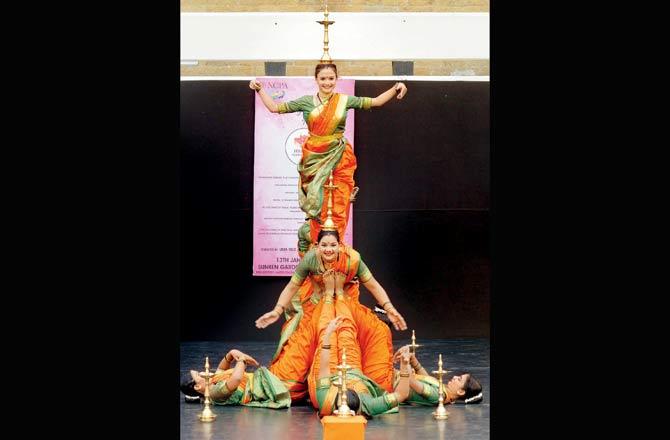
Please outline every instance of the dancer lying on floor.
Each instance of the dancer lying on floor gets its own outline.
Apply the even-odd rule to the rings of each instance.
[[[254,358],[236,349],[232,349],[222,359],[210,381],[210,397],[213,403],[219,405],[241,405],[253,407],[277,408],[290,408],[291,400],[287,386],[266,368],[259,365]],[[206,380],[199,376],[197,371],[192,370],[182,378],[181,389],[187,400],[199,402],[205,391]],[[252,373],[245,370],[247,365],[259,367]],[[235,368],[230,368],[232,361],[236,361]]]
[[[439,384],[437,379],[429,374],[416,359],[415,354],[410,352],[408,344],[397,350],[393,357],[394,362],[401,362],[403,356],[409,356],[409,361],[414,373],[410,378],[410,391],[405,403],[432,406],[438,405],[439,399]],[[482,387],[478,380],[470,373],[466,371],[458,371],[447,374],[444,383],[444,404],[455,403],[463,403],[468,404],[479,403],[483,400]],[[395,370],[394,377],[394,384],[398,384],[400,380],[399,370]]]
[[[310,398],[321,416],[330,415],[339,405],[338,387],[334,384],[338,381],[337,365],[346,349],[346,363],[353,368],[346,373],[347,397],[348,406],[357,413],[369,417],[384,413],[397,412],[397,406],[409,396],[409,381],[411,372],[408,354],[401,357],[401,370],[399,382],[394,391],[388,392],[364,374],[361,369],[361,350],[358,344],[356,323],[349,308],[350,299],[339,297],[335,302],[332,296],[324,296],[318,326],[318,346],[308,380]]]

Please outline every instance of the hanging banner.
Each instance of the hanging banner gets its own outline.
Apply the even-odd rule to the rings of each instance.
[[[298,205],[298,174],[297,167],[302,155],[301,145],[307,138],[309,134],[302,112],[282,114],[270,113],[256,93],[255,101],[254,203],[253,214],[253,267],[252,272],[254,276],[291,276],[300,259],[297,251],[298,229],[305,221],[305,215]],[[278,103],[294,100],[305,95],[314,95],[318,89],[314,78],[296,78],[282,77],[274,78],[262,77],[258,79],[267,93]],[[354,80],[338,79],[336,92],[354,96]],[[348,110],[345,136],[353,146],[354,132],[354,109]],[[344,242],[353,246],[352,235],[353,212],[350,212],[349,222],[345,233]]]

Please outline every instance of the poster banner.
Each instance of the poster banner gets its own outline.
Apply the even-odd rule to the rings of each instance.
[[[290,276],[300,260],[297,250],[297,230],[305,221],[305,215],[298,206],[298,174],[297,167],[302,154],[301,145],[308,136],[308,130],[302,112],[279,114],[268,111],[257,93],[255,99],[254,199],[253,216],[253,264],[252,275],[257,276]],[[318,89],[314,78],[259,77],[263,87],[276,103],[294,100],[302,96],[315,94]],[[350,95],[354,95],[354,79],[338,79],[336,92]],[[345,136],[353,146],[354,132],[354,109],[348,111]],[[353,212],[351,212],[344,239],[345,244],[353,245],[352,236]]]

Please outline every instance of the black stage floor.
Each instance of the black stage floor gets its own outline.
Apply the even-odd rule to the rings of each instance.
[[[450,415],[446,421],[435,421],[430,414],[435,408],[402,405],[399,413],[377,416],[368,421],[365,434],[366,440],[383,440],[397,438],[459,440],[457,439],[477,440],[490,439],[490,413],[489,396],[490,372],[489,339],[450,339],[446,340],[416,340],[421,346],[417,351],[417,357],[428,371],[437,369],[438,354],[442,354],[445,369],[452,371],[462,369],[471,371],[479,380],[483,388],[484,401],[480,404],[466,405],[453,404],[446,407]],[[279,410],[260,408],[217,406],[212,407],[218,418],[212,423],[201,423],[196,416],[202,409],[201,405],[185,403],[182,395],[180,406],[180,436],[181,440],[196,439],[214,440],[219,439],[321,439],[323,434],[321,423],[314,409],[309,405]],[[231,348],[237,348],[254,357],[263,365],[267,365],[276,347],[276,342],[185,342],[181,343],[180,371],[184,373],[191,369],[203,370],[205,356],[210,356],[210,367],[214,370],[224,354]],[[394,348],[410,343],[409,339],[403,340],[394,340]]]

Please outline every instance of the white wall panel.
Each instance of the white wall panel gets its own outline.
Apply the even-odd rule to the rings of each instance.
[[[334,60],[378,59],[383,60],[452,59],[489,59],[489,13],[343,13],[331,12],[328,18],[336,23],[329,27],[329,53]],[[323,26],[315,22],[323,19],[323,13],[181,13],[181,60],[319,60],[323,51]]]

